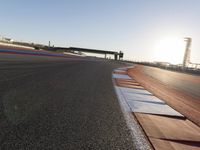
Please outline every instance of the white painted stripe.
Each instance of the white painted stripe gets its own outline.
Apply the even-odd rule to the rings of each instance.
[[[143,94],[131,93],[126,93],[125,96],[126,99],[132,101],[139,101],[143,102],[144,101],[149,102],[160,103],[165,104],[165,102],[156,97],[152,95]]]
[[[117,74],[113,74],[113,78],[126,79],[133,79],[127,75]]]
[[[118,70],[122,70],[126,71],[128,69],[125,67],[123,68],[117,68]]]
[[[128,94],[141,94],[146,95],[144,94],[149,95],[153,95],[151,93],[146,90],[142,89],[126,88],[127,87],[118,87],[123,93]]]
[[[132,111],[135,112],[141,113],[154,114],[161,115],[172,116],[183,117],[183,115],[182,115],[178,112],[171,108],[171,107],[164,103],[156,102],[144,101],[146,100],[142,101],[137,101],[127,100],[128,103],[131,108]]]
[[[119,89],[116,85],[115,88],[118,98],[120,102],[121,104],[122,102],[123,108],[126,112],[131,112],[131,111],[130,107],[129,107],[127,102],[124,96],[122,91],[120,89],[120,87]]]
[[[125,73],[127,72],[124,70],[115,69],[114,71],[116,72]]]
[[[130,66],[125,68],[130,69],[134,68],[134,66],[133,66]]]
[[[135,89],[120,87],[116,86],[116,88],[120,91],[123,96],[124,100],[126,101],[132,112],[137,112],[151,114],[165,115],[170,116],[174,116],[183,117],[183,115],[173,109],[165,103],[165,102],[154,96],[149,92],[145,90],[141,89]]]
[[[117,94],[120,105],[126,121],[128,127],[131,132],[130,132],[132,136],[133,140],[133,142],[137,150],[151,150],[150,144],[143,132],[135,117],[131,114],[131,110],[123,95],[123,92],[116,86],[115,85],[115,90]]]

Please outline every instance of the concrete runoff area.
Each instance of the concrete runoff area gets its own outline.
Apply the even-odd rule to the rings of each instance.
[[[141,85],[149,90],[149,91],[154,92],[154,94],[164,100],[167,104],[171,106],[185,116],[190,120],[199,126],[200,126],[200,96],[198,96],[200,92],[200,76],[196,75],[182,73],[170,71],[163,69],[156,68],[145,66],[139,65],[135,65],[135,68],[127,71],[129,76],[134,77]]]
[[[175,72],[167,70],[159,69],[160,68],[147,67],[143,67],[142,71],[143,71],[145,75],[150,76],[151,76],[151,78],[155,79],[167,85],[170,85],[174,87],[172,88],[178,89],[184,92],[189,93],[192,95],[199,97],[200,97],[200,75],[185,74],[183,73]],[[159,75],[162,74],[162,76]]]

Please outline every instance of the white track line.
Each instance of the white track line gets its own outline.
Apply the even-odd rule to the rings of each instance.
[[[115,69],[114,71],[117,72],[122,73],[126,73],[126,71],[124,70]]]
[[[142,129],[138,123],[136,119],[132,114],[132,111],[125,98],[123,93],[125,93],[117,86],[114,86],[115,88],[120,106],[125,118],[127,125],[130,130],[130,132],[132,136],[133,142],[137,150],[151,150],[152,148],[150,143],[146,137]],[[120,70],[128,70],[125,68],[120,68]],[[142,92],[137,90],[134,92]],[[113,79],[113,84],[115,85],[115,83]],[[112,76],[113,78],[117,76]],[[129,79],[131,79],[133,78],[130,78],[128,75]],[[152,94],[150,93],[145,93],[148,94]]]
[[[117,94],[118,98],[121,108],[122,111],[124,115],[127,125],[131,132],[130,132],[132,136],[133,142],[137,150],[150,150],[152,149],[150,145],[151,145],[147,139],[140,126],[134,116],[132,115],[131,110],[125,99],[121,90],[115,86],[115,90]]]
[[[113,74],[113,78],[128,79],[133,79],[127,75],[119,74]]]

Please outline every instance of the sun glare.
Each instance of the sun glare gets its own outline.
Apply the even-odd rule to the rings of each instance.
[[[168,62],[174,64],[182,63],[182,61],[184,53],[184,42],[183,38],[170,37],[166,37],[166,38],[161,39],[156,42],[154,50],[154,59],[155,61]]]

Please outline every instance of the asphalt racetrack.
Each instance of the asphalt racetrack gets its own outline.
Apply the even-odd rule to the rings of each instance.
[[[91,60],[76,59],[55,58],[35,56],[25,56],[13,54],[0,54],[0,149],[36,149],[34,150],[43,149],[117,149],[135,149],[131,137],[119,105],[113,86],[111,75],[113,69],[122,66],[120,64],[106,60]]]

